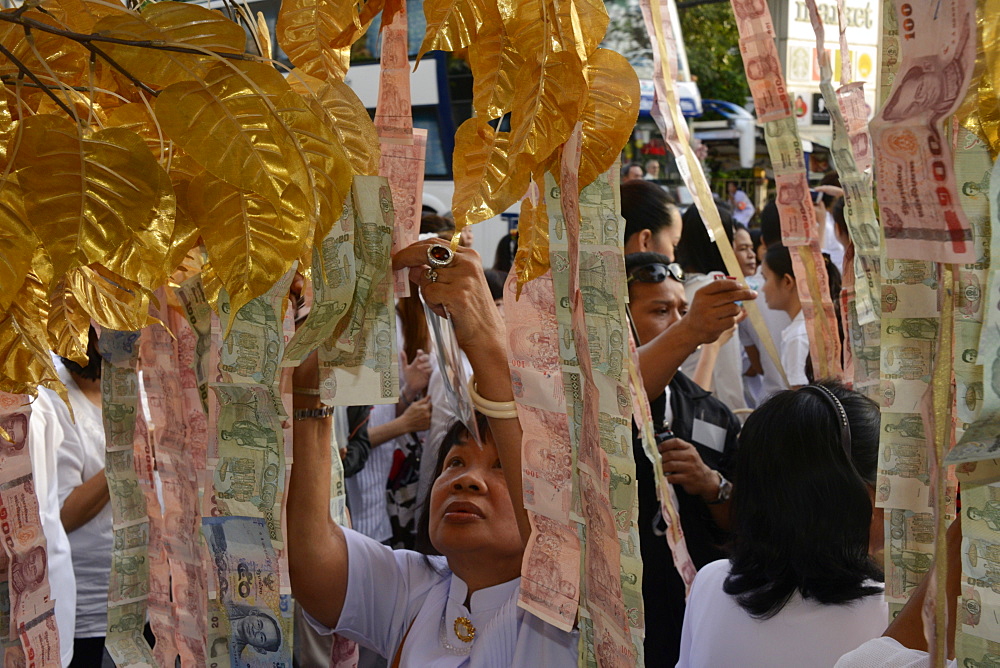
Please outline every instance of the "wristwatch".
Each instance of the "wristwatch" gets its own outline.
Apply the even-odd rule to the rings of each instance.
[[[324,406],[320,408],[304,409],[298,409],[293,411],[293,417],[295,421],[314,418],[322,419],[332,416],[335,411],[335,407],[328,406]]]
[[[722,504],[723,503],[728,502],[732,494],[733,487],[732,483],[725,478],[719,471],[714,471],[719,477],[719,486],[717,498],[715,500],[707,502],[710,505]]]

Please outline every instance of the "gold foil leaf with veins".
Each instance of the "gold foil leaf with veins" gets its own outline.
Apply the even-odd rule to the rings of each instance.
[[[331,126],[336,124],[324,113],[314,113],[302,96],[290,89],[275,102],[277,112],[296,139],[308,165],[311,186],[306,193],[313,200],[312,233],[317,243],[321,243],[340,215],[344,201],[350,192],[352,175],[350,162]],[[305,263],[311,262],[311,251],[307,248]]]
[[[157,97],[154,112],[165,133],[192,158],[214,176],[238,188],[251,191],[268,199],[277,206],[287,185],[294,182],[304,192],[310,185],[309,168],[288,128],[275,112],[268,97],[276,99],[290,89],[282,76],[267,64],[245,62],[234,64],[217,64],[208,71],[203,81],[185,81],[168,86]]]
[[[178,46],[228,53],[243,53],[246,43],[246,36],[243,28],[216,11],[194,4],[165,1],[148,4],[141,14],[118,14],[105,17],[96,24],[94,31],[104,36],[130,40],[166,42]],[[163,87],[177,82],[200,78],[210,66],[217,62],[218,56],[182,53],[107,43],[102,43],[101,48],[124,68],[147,84]]]
[[[236,312],[249,301],[265,293],[291,266],[294,260],[302,256],[311,241],[308,237],[310,224],[306,214],[307,198],[295,184],[289,184],[283,194],[280,206],[275,206],[270,200],[255,193],[236,188],[224,181],[206,174],[191,183],[188,192],[189,209],[199,227],[213,270],[230,296],[232,312]]]
[[[498,15],[496,19],[484,25],[473,44],[468,47],[468,61],[474,74],[473,85],[473,107],[478,115],[487,119],[498,119],[511,110],[515,74],[523,64],[524,59],[512,43]]]
[[[616,52],[605,49],[598,49],[589,57],[587,70],[589,93],[581,118],[583,129],[581,160],[579,172],[579,183],[581,188],[591,183],[617,159],[623,146],[631,135],[638,115],[640,99],[639,81],[634,69],[625,57]]]
[[[361,23],[357,3],[346,0],[282,0],[275,31],[278,44],[296,67],[321,80],[343,79],[350,64],[350,47],[368,26]]]
[[[35,272],[29,272],[22,285],[9,307],[0,317],[0,391],[16,394],[37,394],[37,385],[42,384],[57,390],[65,397],[65,388],[59,380],[50,355],[46,331],[48,311],[44,287]]]
[[[485,22],[484,17],[490,13],[490,0],[425,0],[423,8],[426,21],[426,32],[418,54],[418,60],[428,52],[433,50],[456,51],[474,44],[480,28]]]
[[[15,180],[0,182],[0,238],[0,311],[6,310],[24,282],[26,274],[32,268],[32,260],[37,241],[26,223],[26,216],[23,205],[23,193]]]
[[[464,122],[456,132],[453,164],[455,179],[455,191],[453,197],[453,211],[458,229],[492,218],[507,209],[523,195],[528,185],[529,171],[515,169],[514,157],[511,153],[511,143],[510,132],[497,132],[486,122],[479,118],[473,118]]]
[[[138,135],[122,129],[107,129],[84,139],[78,125],[63,117],[47,115],[27,118],[20,126],[20,147],[14,162],[19,182],[25,194],[25,208],[30,225],[52,259],[54,274],[58,278],[74,267],[104,260],[117,250],[133,242],[150,250],[149,258],[160,257],[157,239],[169,215],[169,197],[165,197],[159,166]]]
[[[300,79],[296,77],[298,70],[288,79],[292,89],[302,95],[310,109],[318,115],[325,116],[328,125],[336,135],[350,163],[353,173],[359,175],[377,175],[380,155],[377,131],[366,109],[354,91],[345,83],[334,80],[323,82],[303,74]]]
[[[160,320],[151,316],[149,310],[150,304],[155,298],[153,292],[96,264],[77,268],[67,274],[65,278],[65,285],[77,302],[100,327],[124,331],[137,331],[151,324],[159,324]]]
[[[549,224],[546,200],[540,195],[536,204],[530,196],[522,200],[518,225],[518,248],[514,261],[514,269],[518,284],[518,297],[524,284],[546,273],[550,267],[549,254]]]
[[[84,33],[91,33],[99,19],[112,14],[123,14],[128,12],[125,6],[101,1],[83,0],[44,0],[38,5],[54,18],[56,22],[75,32]]]
[[[49,315],[47,324],[48,346],[58,355],[83,365],[87,363],[87,353],[90,316],[80,305],[73,293],[67,289],[65,282],[60,282],[55,288],[49,302]]]

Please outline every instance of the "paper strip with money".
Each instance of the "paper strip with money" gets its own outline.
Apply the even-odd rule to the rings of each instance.
[[[27,395],[0,394],[0,426],[12,440],[0,439],[0,514],[5,519],[0,525],[3,536],[3,552],[7,558],[5,571],[8,575],[9,617],[9,640],[18,641],[25,657],[30,658],[32,665],[56,666],[60,664],[59,634],[55,627],[54,602],[49,585],[47,547],[42,527],[32,468],[28,428],[31,412]],[[16,654],[15,649],[5,662]]]
[[[106,443],[105,473],[110,491],[113,516],[114,546],[111,557],[111,572],[109,585],[107,649],[117,666],[156,665],[152,652],[142,634],[146,618],[146,604],[149,588],[149,524],[146,498],[139,486],[134,460],[137,423],[142,420],[136,367],[139,349],[139,333],[104,329],[100,334],[99,347],[103,360],[101,381],[102,395],[102,412]]]
[[[729,275],[736,277],[742,276],[738,261],[725,233],[712,193],[701,165],[688,141],[686,126],[675,87],[676,49],[669,13],[662,0],[642,0],[640,4],[647,33],[653,46],[654,80],[655,94],[653,116],[662,135],[675,156],[678,169],[685,184],[694,195],[694,203],[721,253]],[[760,10],[761,5],[767,10],[763,0],[748,0],[733,4],[739,23],[747,26],[759,26],[756,31],[773,33],[773,25],[769,13]],[[783,380],[787,384],[778,351],[757,305],[752,301],[744,304],[748,317],[764,347],[764,351],[771,359]]]
[[[319,348],[320,384],[321,398],[326,405],[351,405],[396,403],[399,394],[398,359],[394,302],[392,297],[391,260],[390,253],[394,218],[393,201],[387,180],[381,177],[356,176],[352,188],[352,198],[355,217],[354,249],[357,269],[357,277],[353,299],[343,330],[335,344],[326,343]]]
[[[975,57],[975,3],[971,0],[955,0],[947,3],[897,3],[897,22],[902,31],[900,46],[902,58],[890,95],[871,123],[877,179],[878,198],[888,257],[955,263],[974,262],[974,248],[968,220],[960,204],[955,179],[951,141],[942,134],[942,124],[961,104],[973,70]]]
[[[228,653],[230,665],[254,668],[272,668],[277,665],[291,665],[293,611],[288,596],[280,591],[277,557],[271,545],[266,523],[261,518],[239,517],[205,517],[202,521],[205,538],[212,555],[218,604],[224,612],[230,628]]]

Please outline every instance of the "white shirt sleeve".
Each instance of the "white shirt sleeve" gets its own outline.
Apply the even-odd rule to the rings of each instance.
[[[76,429],[62,429],[62,441],[57,452],[58,499],[60,508],[71,492],[85,482],[84,471],[85,451]],[[62,402],[52,402],[54,410],[58,414],[63,411],[67,420],[70,415]]]
[[[856,649],[842,656],[835,664],[835,668],[925,668],[929,663],[929,655],[925,652],[906,648],[893,638],[879,637],[868,641]],[[957,667],[957,662],[953,659],[946,664],[950,668]]]
[[[348,584],[343,611],[336,629],[330,629],[320,624],[306,613],[306,619],[319,632],[324,634],[337,633],[375,651],[384,657],[391,658],[421,607],[429,590],[446,576],[435,571],[432,564],[446,572],[444,557],[429,557],[429,563],[422,554],[407,550],[394,550],[357,532],[344,528],[348,551]]]

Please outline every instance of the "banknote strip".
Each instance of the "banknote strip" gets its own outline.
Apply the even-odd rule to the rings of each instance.
[[[42,527],[32,468],[28,428],[31,412],[27,396],[2,393],[0,397],[0,425],[11,440],[0,439],[0,518],[0,531],[3,535],[4,571],[7,577],[8,595],[8,633],[4,636],[10,644],[11,656],[5,655],[5,665],[15,665],[19,647],[24,659],[31,659],[24,665],[59,666],[61,661],[58,631],[55,627],[54,598],[49,586],[47,547]]]
[[[354,294],[357,270],[354,249],[354,211],[352,199],[346,197],[342,214],[320,245],[313,248],[312,275],[313,297],[308,314],[285,349],[283,366],[294,366],[301,362],[307,355],[334,336],[337,329],[349,308]]]
[[[843,289],[854,294],[858,323],[862,325],[877,322],[879,300],[877,295],[879,232],[878,223],[874,210],[871,175],[864,171],[871,163],[870,138],[867,131],[867,106],[864,99],[862,82],[849,83],[836,92],[832,84],[833,73],[828,52],[825,47],[825,29],[814,0],[807,0],[806,4],[816,38],[821,80],[820,89],[831,117],[833,159],[844,190],[844,217],[854,245],[854,256],[850,264],[843,267]],[[842,52],[847,69],[842,69],[842,77],[848,75],[850,67],[845,34],[841,30]],[[844,322],[849,322],[847,315],[849,307],[844,309]]]
[[[955,0],[947,4],[927,3],[896,3],[897,23],[901,32],[899,69],[888,98],[871,123],[880,213],[888,257],[964,264],[975,261],[970,225],[960,204],[955,179],[951,141],[941,132],[944,119],[952,115],[962,102],[974,68],[976,47],[975,4],[974,0]]]
[[[631,457],[631,407],[625,405],[624,434],[616,434],[611,421],[622,412],[615,389],[618,378],[608,378],[614,312],[618,310],[619,346],[623,349],[625,287],[623,257],[619,246],[616,256],[612,256],[617,240],[610,245],[582,244],[582,240],[607,242],[597,234],[594,217],[611,209],[611,220],[615,220],[614,176],[604,175],[587,188],[599,191],[581,195],[577,181],[580,131],[578,127],[564,147],[560,189],[551,174],[546,175],[546,193],[550,222],[550,253],[557,302],[571,305],[557,307],[557,318],[562,318],[561,329],[572,332],[572,357],[563,357],[564,367],[576,367],[578,381],[571,375],[563,376],[568,405],[573,404],[572,430],[577,432],[576,484],[574,490],[574,507],[580,519],[583,553],[581,607],[594,622],[595,641],[608,642],[620,652],[611,662],[598,654],[599,665],[634,664],[642,649],[641,613],[636,619],[640,626],[633,635],[626,610],[617,518],[623,524],[626,535],[635,524],[636,501],[634,463]],[[623,474],[613,499],[611,492],[612,455],[616,465]],[[616,367],[624,371],[624,350]],[[582,203],[590,199],[585,217]],[[607,263],[602,272],[594,271],[603,262]],[[610,219],[604,215],[597,224],[602,225]],[[606,193],[599,187],[602,182],[607,182]],[[641,591],[636,603],[641,611]],[[607,256],[595,251],[607,249]]]
[[[721,253],[729,275],[736,277],[742,276],[737,259],[723,227],[712,193],[701,164],[689,143],[686,126],[675,87],[677,52],[670,15],[662,0],[642,0],[640,4],[647,33],[653,46],[654,78],[655,99],[652,115],[662,135],[676,158],[677,167],[685,184],[694,195],[694,203]],[[738,23],[748,29],[752,27],[757,34],[774,34],[770,13],[759,11],[764,0],[749,0],[734,5]],[[757,304],[751,301],[743,303],[748,317],[758,335],[766,353],[771,359],[786,385],[787,381],[775,342],[772,338]]]
[[[380,149],[379,174],[389,180],[396,214],[392,234],[392,250],[393,254],[418,240],[420,224],[427,130],[414,130],[411,103],[408,21],[406,3],[398,3],[395,10],[382,25],[379,88],[374,124],[379,137]],[[393,283],[396,296],[405,297],[410,295],[408,272],[404,270],[394,273]]]
[[[997,442],[997,436],[1000,432],[1000,302],[996,299],[1000,291],[1000,270],[989,268],[982,272],[987,275],[981,315],[982,322],[978,344],[973,351],[972,344],[974,332],[963,331],[956,335],[956,344],[963,349],[956,348],[956,366],[961,359],[965,365],[972,361],[982,374],[981,386],[971,373],[966,379],[964,396],[957,396],[959,402],[965,401],[966,408],[970,399],[978,410],[978,415],[966,413],[966,417],[972,417],[971,425],[962,424],[963,432],[955,448],[949,455],[948,462],[969,462],[1000,458],[1000,446]],[[994,248],[1000,237],[1000,179],[997,165],[993,163],[990,175],[989,197],[985,204],[989,209],[991,239],[983,249]],[[967,310],[979,309],[977,289],[981,289],[981,276],[976,275],[974,267],[983,266],[985,262],[977,262],[970,268],[966,266],[965,306]],[[973,180],[966,183],[963,189],[974,193],[979,169],[972,173]],[[962,383],[956,376],[956,384]],[[960,293],[959,304],[963,297]]]
[[[523,286],[518,300],[516,275],[511,274],[505,287],[504,313],[506,322],[508,359],[519,420],[523,428],[522,453],[523,496],[532,530],[524,556],[519,606],[563,630],[571,630],[576,623],[579,603],[581,547],[576,524],[570,518],[574,456],[570,438],[558,344],[559,335],[552,275],[548,272]]]
[[[900,63],[900,42],[895,0],[885,0],[881,4],[881,33],[880,40],[878,88],[876,98],[877,106],[881,107],[888,98],[895,81]]]
[[[818,247],[818,229],[805,169],[805,158],[775,42],[769,34],[752,32],[754,22],[737,22],[740,30],[740,48],[757,116],[763,122],[765,139],[772,162],[777,191],[776,202],[781,222],[782,243],[789,247],[811,247],[813,251],[800,251],[798,262],[793,251],[793,268],[801,297],[808,287],[808,297],[814,308],[804,309],[815,377],[841,377],[842,371],[839,350],[839,336],[833,306],[830,302],[827,272]],[[748,15],[769,15],[770,10],[764,0],[741,1],[733,0],[733,6],[742,5],[741,11]]]
[[[391,249],[394,214],[393,202],[388,181],[382,177],[356,176],[352,188],[352,200],[355,217],[354,251],[356,260],[357,276],[353,300],[341,333],[336,342],[327,342],[319,347],[320,389],[322,401],[328,405],[351,405],[396,403],[399,395],[399,374],[394,302],[392,296]]]
[[[156,660],[142,633],[146,621],[150,574],[148,546],[150,525],[147,510],[147,501],[138,480],[135,459],[136,440],[143,438],[144,427],[137,427],[144,420],[139,400],[139,382],[136,370],[139,351],[139,333],[103,329],[99,339],[99,349],[103,359],[101,383],[102,395],[102,415],[105,432],[105,473],[109,487],[113,517],[113,543],[109,588],[106,648],[117,666],[156,666]]]
[[[228,624],[228,665],[260,668],[291,664],[293,611],[289,595],[282,592],[278,577],[277,555],[271,545],[268,528],[263,519],[247,517],[205,517],[202,521],[203,532],[212,557],[214,583],[217,593],[215,609],[224,613],[225,623],[220,615],[213,623]],[[219,651],[210,645],[209,654]]]
[[[201,502],[201,480],[207,469],[207,450],[209,434],[206,396],[209,356],[207,352],[211,342],[211,311],[196,306],[205,302],[198,275],[192,293],[202,297],[185,296],[185,283],[175,290],[178,308],[169,308],[166,322],[175,338],[175,357],[160,364],[173,367],[179,386],[176,396],[180,403],[184,437],[179,443],[168,437],[157,441],[158,454],[169,462],[162,470],[165,505],[164,519],[168,538],[166,545],[170,560],[173,597],[176,618],[175,639],[183,665],[206,665],[207,629],[207,601],[208,561],[200,530]],[[173,387],[162,382],[161,387]]]
[[[958,630],[957,649],[961,658],[982,659],[987,644],[1000,643],[1000,622],[994,612],[1000,605],[1000,487],[996,484],[963,486],[963,515],[962,526],[963,540],[961,554],[963,578],[957,613]],[[980,665],[966,663],[962,665]]]
[[[877,473],[876,504],[886,509],[886,517],[898,511],[908,518],[919,518],[888,528],[885,561],[887,600],[893,603],[904,603],[926,573],[933,558],[934,501],[931,483],[932,456],[927,444],[932,436],[923,415],[933,376],[940,321],[938,294],[940,280],[937,265],[929,262],[883,258],[881,269],[882,304],[880,367],[881,386],[879,398],[882,410],[879,465]],[[927,537],[926,526],[931,526],[931,538]]]

